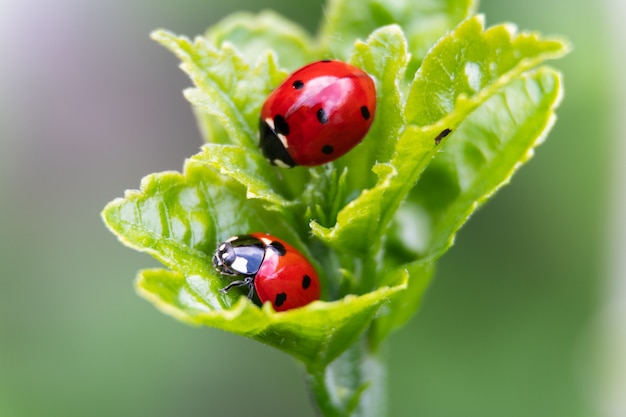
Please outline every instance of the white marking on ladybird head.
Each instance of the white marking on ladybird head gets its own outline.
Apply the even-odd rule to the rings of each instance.
[[[240,272],[248,272],[248,260],[244,257],[238,256],[240,257],[236,257],[235,261],[231,264],[232,269],[233,269]]]
[[[273,241],[271,239],[264,237],[260,237],[260,240],[266,245],[270,245]]]
[[[282,168],[290,168],[291,166],[283,162],[282,160],[278,159],[274,159],[272,162],[273,164]]]
[[[270,127],[270,128],[275,134],[278,138],[284,147],[284,148],[288,148],[287,138],[282,134],[277,133],[275,129],[275,127],[274,120],[270,118],[266,118],[265,121],[266,125]]]
[[[226,242],[231,242],[238,239],[240,237],[236,236],[234,236],[226,240]]]
[[[277,133],[276,135],[281,142],[285,149],[289,148],[288,147],[287,138],[283,134]]]

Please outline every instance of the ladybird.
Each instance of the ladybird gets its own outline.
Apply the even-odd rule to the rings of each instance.
[[[285,167],[320,165],[335,160],[349,151],[363,139],[372,124],[376,109],[376,92],[374,82],[370,76],[361,70],[344,62],[333,60],[325,60],[312,63],[297,70],[269,95],[262,108],[260,118],[260,148],[267,159],[274,165]]]
[[[213,265],[222,274],[239,278],[220,290],[225,293],[234,287],[248,286],[248,298],[253,299],[255,290],[261,304],[269,300],[276,311],[283,311],[303,306],[320,298],[320,283],[316,271],[307,259],[293,247],[280,239],[265,233],[254,233],[250,234],[232,237],[219,245],[213,256]]]

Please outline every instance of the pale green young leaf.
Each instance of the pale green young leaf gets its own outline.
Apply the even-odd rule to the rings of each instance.
[[[525,74],[512,82],[482,105],[464,121],[424,171],[416,187],[412,190],[405,208],[410,211],[412,219],[408,221],[404,220],[399,232],[400,238],[413,253],[413,257],[424,259],[403,266],[387,274],[387,278],[396,281],[396,275],[405,273],[410,277],[408,290],[397,293],[375,323],[371,337],[374,343],[379,342],[390,332],[406,323],[420,306],[423,294],[432,276],[434,263],[452,243],[455,235],[469,216],[501,186],[508,182],[515,171],[532,156],[533,148],[541,143],[554,121],[554,112],[560,101],[561,89],[559,74],[548,68],[541,68],[534,72]]]
[[[209,326],[242,335],[277,348],[293,356],[306,365],[307,369],[322,369],[348,347],[355,343],[367,328],[382,306],[396,293],[406,288],[406,280],[392,287],[382,287],[377,290],[362,296],[348,296],[338,301],[330,302],[317,301],[301,308],[278,313],[273,311],[268,302],[261,309],[242,296],[230,309],[216,308],[215,291],[210,284],[210,280],[200,275],[187,275],[160,269],[141,270],[136,282],[137,291],[162,311],[182,321],[192,324]]]
[[[376,247],[377,227],[381,212],[379,203],[392,184],[390,180],[398,175],[396,167],[385,162],[375,163],[390,159],[398,140],[398,136],[403,126],[401,81],[404,77],[404,72],[408,57],[404,35],[398,26],[392,25],[377,30],[363,43],[357,43],[356,52],[352,60],[362,66],[375,79],[378,93],[387,92],[381,94],[372,128],[362,143],[349,154],[335,162],[337,167],[345,166],[348,170],[348,180],[357,192],[369,182],[366,175],[372,165],[376,164],[371,171],[379,177],[376,187],[363,190],[358,199],[347,204],[339,213],[336,226],[331,229],[323,226],[316,221],[311,221],[311,227],[314,234],[330,245],[350,253],[363,254]],[[420,146],[412,147],[411,152],[420,151]],[[414,160],[407,155],[406,161],[410,163]],[[343,233],[336,231],[342,227],[346,227]],[[367,235],[372,239],[361,239]]]
[[[310,257],[301,237],[306,235],[304,228],[297,229],[290,216],[279,216],[265,208],[269,201],[261,199],[247,199],[250,190],[236,180],[220,174],[209,164],[192,159],[187,162],[184,173],[171,172],[149,175],[142,180],[140,190],[127,191],[125,197],[117,199],[107,205],[102,214],[104,221],[113,233],[126,245],[153,256],[169,268],[185,275],[212,276],[215,291],[225,286],[211,266],[211,257],[218,243],[232,236],[244,233],[271,231],[297,247]],[[216,296],[222,307],[230,305],[237,298],[236,293]],[[279,197],[269,196],[270,201]]]
[[[247,149],[236,145],[225,145],[208,143],[203,146],[202,151],[191,158],[189,163],[198,164],[205,164],[212,167],[216,171],[233,179],[246,188],[246,198],[251,199],[259,199],[268,204],[264,205],[270,210],[280,211],[284,212],[284,208],[294,204],[293,200],[288,200],[274,190],[281,190],[283,184],[273,175],[267,175],[267,161],[259,152],[251,152]]]
[[[372,127],[362,142],[347,154],[333,162],[336,172],[341,172],[343,181],[340,194],[319,192],[320,187],[326,187],[328,182],[324,170],[318,175],[313,175],[311,187],[316,192],[307,194],[313,198],[305,200],[311,207],[320,207],[320,210],[313,210],[315,225],[329,226],[335,223],[337,214],[342,207],[347,203],[346,198],[361,192],[363,188],[371,187],[377,179],[370,168],[379,160],[387,160],[393,150],[399,130],[403,127],[402,109],[403,103],[400,87],[408,57],[404,35],[396,24],[379,29],[370,35],[366,42],[357,42],[354,55],[351,62],[364,70],[374,79],[378,93],[376,110]],[[320,170],[313,170],[314,174]]]
[[[225,43],[218,49],[203,38],[199,37],[192,43],[189,39],[177,36],[165,31],[157,31],[152,34],[153,38],[174,53],[182,62],[181,67],[191,78],[196,87],[186,90],[185,95],[196,108],[211,116],[203,121],[207,123],[219,122],[223,129],[217,130],[206,127],[201,128],[204,132],[223,133],[215,139],[217,143],[230,143],[257,150],[257,139],[259,111],[267,95],[287,74],[278,69],[272,54],[268,53],[260,57],[255,67],[248,64],[236,49],[231,44]]]
[[[246,12],[235,13],[226,17],[208,30],[205,35],[206,39],[213,43],[218,48],[227,43],[233,44],[245,58],[251,66],[268,53],[272,53],[279,57],[281,67],[293,71],[316,58],[313,49],[314,43],[310,36],[302,27],[272,11],[264,11],[257,14]]]
[[[568,52],[568,46],[560,39],[541,39],[537,33],[516,33],[516,28],[509,24],[498,25],[484,30],[484,17],[480,15],[466,20],[451,33],[441,39],[433,48],[425,59],[416,75],[408,97],[405,115],[408,123],[423,126],[433,125],[465,105],[469,108],[481,101],[480,96],[486,95],[510,81],[515,77],[537,66],[546,60],[559,58]],[[458,115],[455,119],[462,120],[465,112]]]
[[[347,180],[350,191],[357,192],[374,184],[375,178],[371,172],[371,167],[378,161],[388,161],[391,157],[398,135],[404,124],[403,113],[402,109],[404,104],[402,88],[405,70],[409,59],[406,40],[401,28],[396,25],[389,25],[376,30],[363,42],[357,41],[350,62],[368,73],[375,81],[377,92],[377,99],[376,112],[373,123],[367,135],[359,145],[334,163],[339,170],[348,169],[349,173]]]
[[[476,7],[476,0],[432,0],[423,2],[412,0],[398,0],[394,1],[376,0],[330,0],[325,10],[324,19],[320,28],[319,35],[321,46],[330,56],[345,60],[351,55],[355,39],[364,39],[372,32],[382,26],[394,24],[401,26],[408,40],[408,49],[411,55],[410,73],[414,72],[430,47],[443,35],[464,19],[472,14]]]
[[[533,155],[533,149],[543,141],[555,120],[555,110],[560,101],[562,93],[560,75],[550,68],[543,67],[514,79],[511,83],[494,95],[467,118],[443,145],[442,150],[424,172],[409,199],[410,208],[421,218],[421,224],[425,225],[413,239],[414,250],[422,256],[439,256],[451,245],[457,231],[479,205],[485,202],[500,187],[508,182],[515,171]]]

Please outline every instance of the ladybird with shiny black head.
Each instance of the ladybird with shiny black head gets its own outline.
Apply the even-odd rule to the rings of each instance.
[[[367,133],[374,119],[376,108],[376,94],[374,82],[370,76],[361,70],[344,62],[332,60],[326,60],[310,64],[296,71],[267,97],[262,109],[260,119],[260,146],[264,154],[272,164],[284,167],[320,165],[335,160],[349,151],[361,141]]]
[[[320,298],[320,283],[316,271],[307,259],[293,247],[280,239],[265,233],[252,233],[252,234],[233,237],[220,244],[214,254],[213,259],[213,265],[222,274],[241,278],[233,281],[220,291],[227,292],[233,287],[248,286],[248,298],[252,299],[255,291],[261,303],[269,301],[276,311],[283,311],[303,306]]]

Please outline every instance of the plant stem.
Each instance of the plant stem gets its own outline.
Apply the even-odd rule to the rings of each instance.
[[[387,414],[386,406],[387,386],[385,354],[379,348],[376,353],[371,351],[367,342],[367,336],[364,337],[325,368],[308,368],[306,378],[312,400],[315,404],[319,415],[325,417],[383,417]]]

